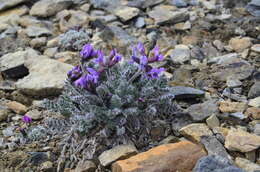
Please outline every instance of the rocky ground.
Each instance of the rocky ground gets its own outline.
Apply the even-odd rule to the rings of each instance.
[[[85,172],[98,171],[129,172],[140,171],[144,172],[171,171],[218,172],[238,171],[255,172],[260,169],[260,44],[259,29],[260,4],[259,0],[236,0],[106,0],[0,0],[0,122],[0,171],[46,171],[56,171],[59,165],[57,160],[60,154],[56,139],[51,139],[40,142],[24,143],[20,137],[22,133],[18,130],[25,125],[21,120],[22,116],[26,114],[32,118],[32,126],[42,123],[49,115],[38,107],[43,98],[51,98],[56,97],[61,93],[67,71],[79,61],[78,51],[84,43],[89,43],[106,51],[112,47],[118,48],[120,53],[127,57],[131,45],[139,41],[143,42],[148,50],[156,44],[161,48],[161,53],[165,54],[165,60],[160,64],[168,70],[164,73],[170,80],[169,84],[180,88],[176,93],[176,101],[188,115],[178,119],[171,125],[176,134],[159,141],[158,146],[142,153],[134,147],[130,145],[119,146],[104,152],[98,158],[99,162],[86,161],[70,166],[65,166],[65,172]],[[155,137],[163,138],[163,134],[166,129],[162,124],[153,130]]]

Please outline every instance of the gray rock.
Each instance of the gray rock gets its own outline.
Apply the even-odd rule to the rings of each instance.
[[[236,79],[235,79],[229,78],[231,79],[228,79],[226,83],[228,87],[232,88],[241,86],[242,84],[242,82]]]
[[[209,127],[212,128],[219,127],[220,126],[220,122],[216,115],[214,114],[212,115],[208,118],[207,118],[206,122]]]
[[[93,161],[88,161],[88,160],[86,161],[80,161],[77,165],[75,171],[76,172],[95,172],[96,168],[97,168],[95,164],[96,163],[91,162]]]
[[[260,171],[260,165],[254,163],[246,159],[242,158],[239,158],[239,157],[235,159],[235,164],[239,167],[246,171],[247,172],[255,172]]]
[[[163,2],[165,0],[131,0],[133,1],[128,1],[128,6],[130,6],[144,9],[150,7],[157,5]]]
[[[14,131],[15,127],[11,126],[12,127],[8,127],[2,131],[2,132],[5,137],[9,137],[14,135]]]
[[[149,17],[153,18],[155,20],[155,24],[160,25],[170,24],[174,24],[187,21],[189,18],[189,17],[188,13],[186,9],[182,9],[176,10],[173,6],[169,6],[161,5],[160,6],[156,6],[152,11],[148,12]]]
[[[52,35],[52,32],[48,29],[44,27],[32,26],[28,26],[30,27],[27,27],[25,31],[28,36],[31,37],[35,37],[48,36]]]
[[[121,6],[117,7],[114,11],[113,9],[114,15],[115,15],[119,17],[123,22],[126,22],[137,16],[138,16],[140,10],[137,8],[125,6]]]
[[[201,142],[204,146],[208,153],[208,155],[215,155],[220,156],[230,161],[231,163],[232,161],[232,160],[230,156],[227,152],[223,145],[219,142],[217,138],[213,136],[202,136],[201,138]]]
[[[253,99],[250,99],[248,103],[249,106],[258,107],[260,107],[260,96]]]
[[[125,159],[138,153],[137,149],[132,145],[120,145],[113,148],[102,153],[98,158],[102,166],[107,166],[111,164],[117,160],[120,159],[125,158]]]
[[[191,53],[189,47],[185,45],[176,45],[175,48],[176,49],[170,50],[169,54],[170,52],[171,61],[172,59],[173,63],[182,64],[190,60]]]
[[[67,8],[74,3],[73,2],[72,0],[41,0],[37,2],[36,2],[32,7],[30,11],[30,15],[41,17],[48,17],[54,15],[63,10]]]
[[[8,8],[12,7],[24,2],[29,1],[27,0],[0,0],[0,11],[4,10]]]
[[[205,92],[201,90],[190,87],[179,86],[176,86],[172,87],[172,93],[174,94],[176,99],[191,98],[199,97],[204,96]]]
[[[260,136],[260,124],[256,124],[254,127],[254,133],[259,136]]]
[[[111,11],[117,7],[121,4],[120,0],[90,0],[90,2],[95,8],[102,9],[109,11]]]
[[[145,24],[145,19],[142,17],[138,17],[135,23],[135,27],[140,28],[144,27],[146,23]]]
[[[170,3],[171,4],[177,7],[185,7],[189,5],[185,2],[187,1],[181,0],[171,0]]]
[[[202,121],[208,117],[214,114],[216,114],[220,111],[218,111],[218,107],[214,101],[206,101],[206,102],[199,104],[195,104],[190,106],[187,110],[187,111],[192,117],[194,121]]]
[[[10,53],[5,55],[0,58],[0,68],[3,75],[7,78],[20,78],[28,74],[28,69],[24,66],[26,59],[38,59],[39,56],[37,51],[36,51],[32,49],[28,49],[24,51],[18,51],[14,53]]]
[[[44,55],[41,60],[31,60],[26,62],[26,67],[30,68],[29,69],[30,74],[22,79],[18,80],[16,84],[17,89],[21,90],[24,93],[29,95],[40,96],[56,95],[60,93],[64,85],[64,82],[67,77],[67,72],[74,66],[67,64],[58,61],[47,58]]]
[[[226,62],[231,61],[235,59],[238,59],[238,54],[236,53],[230,53],[232,54],[227,54],[225,55],[212,58],[211,57],[208,61],[208,64],[219,64],[228,63]]]
[[[5,121],[7,119],[8,115],[10,112],[8,109],[0,109],[0,122]]]
[[[245,172],[245,171],[234,166],[229,162],[229,160],[223,157],[214,155],[209,155],[211,156],[206,156],[201,158],[201,159],[197,161],[197,163],[192,171],[193,172]]]
[[[255,83],[250,89],[248,95],[249,98],[255,98],[260,96],[260,81],[259,81],[255,82]]]
[[[242,120],[247,118],[246,115],[241,112],[235,112],[237,113],[233,113],[229,114],[229,116]]]
[[[247,10],[250,14],[255,16],[258,17],[260,16],[260,1],[258,0],[252,0],[246,7]]]

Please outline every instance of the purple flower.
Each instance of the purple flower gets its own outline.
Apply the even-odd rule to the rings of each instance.
[[[29,123],[28,124],[32,122],[32,120],[29,116],[25,115],[22,117],[22,121],[25,123]]]
[[[104,66],[104,62],[105,64],[104,60],[104,56],[101,50],[98,50],[97,54],[97,58],[93,60],[93,62],[102,66]]]
[[[82,76],[74,82],[74,85],[77,87],[83,88],[87,88],[88,86],[88,84],[97,84],[99,76],[99,73],[95,70],[92,68],[86,68],[87,72],[88,73]]]
[[[145,50],[144,46],[140,41],[137,45],[137,48],[140,54],[140,55],[145,56],[146,54],[145,55]]]
[[[86,88],[87,84],[87,80],[86,75],[84,75],[82,76],[74,82],[74,85],[77,87],[82,88]]]
[[[78,65],[74,67],[67,73],[68,78],[73,81],[78,79],[82,74],[82,73],[81,69],[79,65]]]
[[[140,61],[140,65],[141,69],[144,69],[148,62],[148,60],[146,56],[141,56]]]
[[[90,44],[87,44],[83,46],[81,51],[80,54],[83,60],[84,59],[90,59],[96,56],[97,54],[97,53]]]
[[[161,54],[159,54],[159,47],[157,46],[156,45],[152,51],[153,55],[150,59],[149,57],[149,62],[152,63],[158,61],[162,61],[163,59],[163,55]]]
[[[89,74],[88,73],[86,77],[87,81],[88,81],[92,82],[96,84],[98,82],[99,74],[97,71],[92,68],[87,68],[87,70]]]
[[[166,69],[162,68],[153,68],[148,72],[146,74],[149,79],[151,79],[158,78],[160,73],[164,71]]]
[[[137,49],[134,45],[132,48],[132,53],[131,57],[132,61],[129,62],[133,63],[134,62],[139,63],[139,58],[137,56]]]

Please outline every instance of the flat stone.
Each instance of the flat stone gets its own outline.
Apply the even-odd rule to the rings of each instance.
[[[52,32],[48,29],[44,27],[32,26],[28,26],[30,27],[27,27],[25,31],[28,36],[31,37],[35,37],[48,36],[52,35]]]
[[[253,84],[248,93],[248,97],[251,98],[255,98],[260,96],[260,81],[256,81],[258,82],[255,82],[254,86]]]
[[[28,108],[24,105],[20,103],[15,101],[10,101],[12,102],[8,102],[6,105],[9,109],[18,114],[23,115],[28,111]]]
[[[125,22],[132,19],[137,16],[138,16],[140,10],[138,8],[123,6],[121,7],[119,7],[114,10],[114,15],[118,16],[123,22]]]
[[[202,136],[201,138],[201,142],[204,146],[209,156],[210,155],[215,155],[223,157],[231,161],[231,156],[229,155],[224,147],[219,141],[216,137],[212,136]]]
[[[5,128],[2,132],[5,137],[9,137],[14,135],[15,126],[14,128],[14,126],[10,126],[10,127]]]
[[[216,114],[220,111],[218,111],[218,107],[214,101],[206,101],[206,102],[199,104],[195,104],[190,106],[187,110],[187,111],[192,117],[194,121],[202,121],[208,117],[214,114]]]
[[[171,4],[177,7],[187,7],[188,5],[186,1],[182,0],[171,0],[170,3]]]
[[[256,44],[251,47],[251,51],[258,53],[260,53],[260,44]]]
[[[48,58],[44,56],[43,55],[41,60],[31,60],[26,62],[26,66],[29,70],[30,74],[22,79],[18,80],[16,84],[17,89],[24,93],[28,95],[39,96],[57,95],[60,94],[63,88],[65,79],[67,78],[67,73],[73,66],[71,65],[56,61]]]
[[[245,171],[234,166],[233,166],[229,160],[223,157],[214,155],[210,155],[208,156],[202,157],[197,163],[195,167],[192,171],[193,172],[245,172]]]
[[[229,88],[233,88],[238,87],[242,85],[242,82],[236,79],[229,78],[226,82],[226,84]]]
[[[41,0],[37,2],[31,7],[30,14],[30,15],[34,16],[43,17],[47,17],[52,16],[63,10],[67,8],[74,3],[73,2],[72,0]]]
[[[144,27],[146,25],[145,18],[143,17],[138,17],[135,23],[135,27],[140,28]]]
[[[248,105],[254,107],[260,107],[260,96],[253,99],[250,99]]]
[[[8,116],[8,114],[11,112],[7,109],[0,109],[0,122],[5,121],[7,120]]]
[[[255,124],[254,129],[254,134],[258,135],[259,137],[260,135],[260,124]]]
[[[254,135],[242,130],[229,130],[228,134],[225,139],[225,146],[228,150],[232,151],[249,152],[258,149],[260,145],[260,136]]]
[[[34,109],[29,111],[25,114],[28,116],[32,119],[35,120],[39,120],[43,118],[43,114],[39,111],[36,109]]]
[[[102,153],[98,158],[102,166],[107,166],[120,159],[125,159],[134,155],[138,153],[137,149],[132,145],[120,145],[113,148]]]
[[[170,87],[172,88],[172,92],[175,96],[176,99],[179,99],[190,98],[200,97],[204,96],[205,92],[201,90],[190,87],[178,86],[173,86],[175,87]]]
[[[220,122],[216,115],[214,114],[211,115],[211,116],[207,118],[206,122],[209,127],[212,128],[219,127],[220,126]]]
[[[200,142],[201,138],[201,136],[211,136],[213,134],[211,130],[208,127],[208,126],[203,123],[193,123],[195,124],[190,124],[182,128],[181,128],[179,132],[184,136],[194,141],[199,142]]]
[[[224,113],[231,113],[240,112],[244,112],[244,110],[245,110],[247,106],[246,103],[240,102],[233,102],[227,101],[223,101],[218,103],[220,104],[219,109],[219,110]]]
[[[4,10],[11,7],[15,6],[24,2],[29,1],[27,0],[0,0],[0,11]]]
[[[27,13],[28,13],[29,10],[28,7],[24,6],[21,6],[17,7],[13,9],[9,9],[2,12],[0,12],[0,24],[1,22],[3,28],[4,24],[11,25],[17,25],[18,22],[21,16]],[[1,1],[0,3],[1,5]]]
[[[248,117],[251,117],[256,120],[260,120],[260,108],[255,107],[251,107],[247,109],[245,113]]]
[[[235,159],[235,164],[240,168],[246,171],[247,172],[255,172],[260,171],[260,167],[259,165],[252,162],[246,159],[238,157],[238,158]]]
[[[233,60],[223,63],[214,67],[213,66],[212,77],[219,81],[226,81],[230,78],[234,78],[238,80],[243,80],[248,78],[252,73],[254,69],[254,68],[251,64],[246,61],[239,59],[233,59]]]
[[[237,38],[232,38],[229,42],[229,46],[232,47],[233,50],[237,52],[241,52],[248,48],[250,48],[252,44],[250,38],[246,37],[242,38],[236,37]]]
[[[189,47],[185,45],[176,45],[175,48],[166,53],[169,54],[171,59],[174,62],[172,63],[182,64],[190,60],[191,53]]]
[[[133,7],[144,9],[146,8],[155,6],[163,2],[165,0],[131,0],[130,2],[129,0],[127,5]]]
[[[95,172],[96,168],[97,168],[95,164],[96,163],[91,162],[93,161],[88,161],[88,160],[86,161],[80,161],[77,165],[75,171],[76,172]]]
[[[31,47],[35,48],[39,48],[45,45],[46,45],[47,39],[46,37],[41,37],[39,38],[35,38],[30,41],[30,43]]]
[[[153,18],[155,20],[155,24],[160,25],[170,24],[174,24],[182,22],[184,22],[189,19],[188,12],[184,9],[182,9],[176,10],[176,7],[172,6],[162,5],[158,6],[156,6],[152,11],[148,12],[149,17]]]
[[[199,146],[187,141],[183,141],[178,143],[172,144],[167,144],[155,147],[145,152],[135,155],[128,159],[115,162],[112,166],[112,172],[136,172],[140,171],[145,172],[172,171],[191,171],[198,159],[206,155],[203,149]]]

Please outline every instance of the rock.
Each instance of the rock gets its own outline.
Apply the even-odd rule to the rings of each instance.
[[[169,54],[171,59],[174,62],[172,63],[182,64],[190,60],[191,53],[189,47],[185,45],[177,45],[176,44],[175,49],[169,51],[167,54]]]
[[[237,112],[229,114],[229,116],[242,120],[246,119],[247,118],[245,114],[241,112]]]
[[[4,136],[5,137],[9,137],[14,135],[14,133],[15,127],[12,126],[10,127],[5,128],[2,132]]]
[[[49,152],[29,152],[27,153],[31,155],[30,156],[27,161],[29,163],[33,165],[33,166],[37,166],[44,163],[45,162],[52,161],[54,156],[53,153]]]
[[[24,51],[18,51],[14,53],[10,53],[5,55],[0,58],[0,68],[3,75],[7,78],[20,78],[28,74],[28,70],[24,65],[26,59],[30,59],[33,58],[37,59],[39,57],[38,52],[32,49],[28,49]]]
[[[49,17],[54,15],[63,10],[67,8],[74,3],[73,2],[72,0],[41,0],[37,2],[31,7],[30,14],[30,15],[40,17]]]
[[[223,157],[227,159],[231,162],[232,162],[232,160],[230,156],[227,152],[223,145],[222,145],[216,137],[212,136],[202,136],[201,138],[201,142],[204,146],[209,156],[210,155],[215,155]]]
[[[238,59],[238,54],[236,53],[232,53],[228,54],[221,56],[211,58],[208,60],[208,64],[222,64],[226,63],[230,61],[233,61],[234,59]]]
[[[27,0],[0,0],[0,11],[4,10],[8,8],[13,7],[24,2],[29,1]]]
[[[247,109],[245,113],[248,117],[251,117],[256,120],[260,120],[260,108],[255,107],[251,107]]]
[[[77,166],[75,170],[75,172],[95,172],[96,168],[97,168],[95,164],[96,163],[94,163],[91,161],[80,161],[77,165]]]
[[[260,53],[260,44],[256,44],[251,47],[251,51],[258,53]]]
[[[135,172],[139,171],[146,172],[171,171],[191,171],[195,164],[198,159],[206,155],[203,149],[199,146],[187,141],[183,141],[178,143],[172,144],[167,144],[155,147],[147,151],[136,155],[128,159],[115,162],[112,166],[112,172]]]
[[[46,45],[47,39],[46,37],[41,37],[39,38],[35,38],[30,41],[30,43],[31,47],[35,48],[39,48],[45,45]]]
[[[87,3],[85,4],[80,7],[80,11],[81,10],[85,12],[89,12],[90,8],[90,4]]]
[[[98,158],[102,166],[107,166],[120,159],[125,159],[134,155],[138,153],[137,149],[132,145],[120,145],[113,148],[102,153]]]
[[[216,8],[215,1],[207,1],[203,0],[202,3],[203,6],[208,10],[216,10]]]
[[[22,79],[18,80],[16,84],[17,89],[24,93],[28,95],[40,96],[57,95],[61,92],[64,85],[64,82],[67,77],[67,73],[73,66],[68,64],[62,63],[55,60],[49,59],[43,56],[41,60],[36,60],[28,61],[26,65],[29,68],[30,74]]]
[[[173,6],[161,5],[160,6],[156,6],[152,11],[148,12],[149,17],[153,18],[155,20],[155,24],[160,25],[171,24],[175,24],[181,22],[185,22],[189,17],[187,12],[186,9],[175,10],[177,9]]]
[[[249,98],[255,98],[260,96],[260,81],[256,82],[255,83],[250,89],[248,95]]]
[[[8,116],[9,112],[10,113],[8,109],[1,109],[0,107],[0,122],[5,121],[7,120]]]
[[[211,136],[213,134],[211,130],[208,127],[208,126],[202,123],[193,123],[195,124],[190,124],[182,128],[181,128],[179,132],[184,136],[194,141],[199,142],[200,142],[201,136]]]
[[[18,114],[23,115],[28,111],[28,108],[24,105],[20,103],[15,101],[11,101],[11,102],[6,103],[6,105],[9,109]]]
[[[242,82],[236,79],[229,78],[228,80],[227,78],[226,84],[229,88],[233,88],[238,87],[242,85]]]
[[[0,12],[0,23],[3,25],[0,27],[3,27],[7,29],[11,26],[8,25],[17,25],[19,21],[21,16],[27,13],[29,9],[27,9],[29,8],[25,6],[22,6],[12,9],[7,10],[2,12]],[[0,5],[1,7],[1,3],[0,1]],[[3,32],[5,30],[4,28]],[[6,26],[7,24],[7,28]]]
[[[250,99],[248,105],[254,107],[260,107],[260,96],[253,99]]]
[[[208,118],[207,118],[206,122],[209,127],[212,128],[219,127],[220,126],[220,122],[216,115],[214,114],[213,114]]]
[[[176,99],[179,99],[192,98],[205,96],[203,95],[205,94],[204,91],[197,89],[189,87],[179,86],[173,86],[175,87],[170,87],[172,88],[172,92],[175,96]]]
[[[219,40],[215,40],[214,39],[213,44],[219,51],[223,51],[224,50],[224,46],[222,42]]]
[[[128,22],[126,21],[130,20],[135,17],[138,16],[139,12],[139,9],[138,8],[123,6],[121,7],[119,7],[114,10],[114,15],[118,16],[123,22]]]
[[[117,7],[121,4],[120,0],[90,0],[90,3],[95,7],[93,8],[103,9],[109,11],[111,11]]]
[[[25,31],[28,36],[31,37],[35,37],[48,36],[52,35],[52,32],[48,29],[44,27],[32,26],[28,26],[30,27],[27,27]]]
[[[57,18],[59,19],[59,27],[62,32],[65,32],[72,28],[78,27],[81,26],[88,26],[90,19],[89,15],[86,13],[79,10],[64,10],[57,14]]]
[[[55,55],[56,54],[58,53],[58,47],[52,47],[54,48],[49,48],[45,49],[44,53],[42,54],[46,56],[47,56],[51,58],[53,58]]]
[[[255,16],[258,17],[260,16],[260,4],[258,0],[252,0],[246,7],[247,10],[250,14]]]
[[[219,110],[224,113],[229,113],[240,112],[244,112],[244,110],[245,110],[247,106],[246,103],[240,102],[233,102],[227,101],[223,101],[218,103],[220,104],[219,109]]]
[[[35,109],[33,110],[31,110],[25,114],[28,116],[32,119],[35,120],[39,120],[43,118],[43,114],[39,111]]]
[[[142,1],[138,0],[131,0],[133,1],[128,1],[128,4],[126,5],[133,7],[144,9],[150,7],[152,7],[159,4],[163,2],[165,0],[140,0]]]
[[[207,101],[205,102],[200,104],[196,104],[189,106],[189,109],[188,107],[187,111],[192,117],[194,121],[202,121],[208,117],[214,114],[217,114],[218,112],[218,107],[214,101]]]
[[[181,0],[171,0],[170,3],[172,5],[173,5],[177,7],[186,7],[189,5],[185,2],[187,1]]]
[[[21,17],[19,20],[19,25],[20,25],[26,28],[26,27],[33,26],[40,27],[44,27],[46,24],[47,23],[41,20],[36,19],[38,18],[31,16],[26,16],[28,15]]]
[[[242,38],[237,37],[233,38],[229,41],[229,46],[232,47],[233,50],[237,52],[241,52],[246,49],[250,47],[252,44],[250,38],[246,37]]]
[[[138,17],[135,23],[135,27],[140,28],[144,27],[146,24],[145,19],[142,17]]]
[[[210,156],[201,157],[203,158],[199,159],[195,167],[192,171],[193,172],[246,172],[236,167],[231,164],[229,160],[223,157],[214,155],[208,155]]]
[[[228,134],[225,139],[225,146],[228,150],[233,151],[248,152],[252,151],[256,149],[260,146],[260,136],[254,135],[242,130],[229,130]]]
[[[240,168],[246,171],[247,172],[253,172],[260,171],[260,167],[259,165],[252,162],[246,159],[242,158],[239,158],[239,157],[235,159],[235,164]]]
[[[40,170],[44,172],[49,172],[54,171],[54,167],[53,162],[47,161],[43,163],[42,163],[40,167]]]
[[[194,86],[193,83],[191,71],[187,69],[181,68],[179,68],[175,70],[172,77],[170,82],[168,83],[172,86],[192,86],[190,87]]]
[[[260,124],[255,124],[254,129],[254,134],[258,135],[259,137],[260,135]]]

